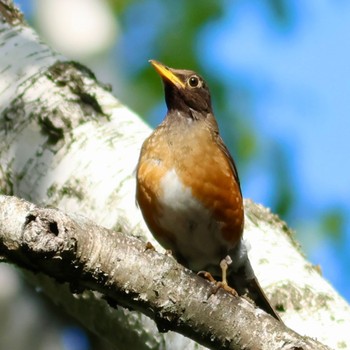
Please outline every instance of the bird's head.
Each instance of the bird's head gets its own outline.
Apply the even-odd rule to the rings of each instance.
[[[195,111],[204,115],[212,112],[210,93],[207,85],[203,78],[193,71],[176,69],[170,68],[155,60],[150,60],[150,62],[162,79],[164,84],[165,96],[167,106],[169,111],[177,110],[183,112]]]

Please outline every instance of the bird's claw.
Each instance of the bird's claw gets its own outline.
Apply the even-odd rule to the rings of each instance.
[[[197,274],[204,277],[206,279],[210,282],[214,284],[215,286],[211,294],[216,294],[221,287],[223,289],[232,295],[236,297],[238,296],[238,294],[236,290],[228,285],[227,282],[228,281],[219,281],[215,280],[213,276],[209,272],[205,271],[199,271]]]
[[[145,251],[150,250],[154,251],[156,250],[154,246],[153,246],[151,242],[147,241],[145,247]]]

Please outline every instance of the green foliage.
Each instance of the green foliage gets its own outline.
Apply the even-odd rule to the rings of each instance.
[[[327,208],[326,212],[323,215],[321,223],[321,226],[326,234],[330,236],[334,239],[338,241],[341,239],[345,228],[345,224],[346,216],[343,212],[341,208],[333,207],[335,208]]]

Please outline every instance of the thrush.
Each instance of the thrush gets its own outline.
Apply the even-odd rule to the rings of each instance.
[[[245,243],[242,237],[244,226],[244,209],[240,183],[235,163],[223,141],[219,133],[219,128],[213,113],[209,89],[202,77],[193,71],[170,68],[155,60],[149,61],[163,80],[166,104],[168,111],[164,120],[144,142],[141,149],[137,170],[136,198],[145,221],[150,231],[163,247],[171,251],[178,261],[195,272],[207,271],[216,278],[222,274],[223,278],[222,284],[231,286],[239,295],[247,295],[258,306],[280,321],[280,319],[261,288],[250,264]],[[231,262],[226,280],[227,263]]]

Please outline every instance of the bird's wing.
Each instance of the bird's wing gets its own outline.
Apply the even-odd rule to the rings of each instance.
[[[225,155],[229,161],[230,168],[239,187],[241,195],[242,195],[241,189],[240,182],[237,169],[234,161],[227,147],[218,132],[217,135],[217,143],[219,146],[221,150]]]

